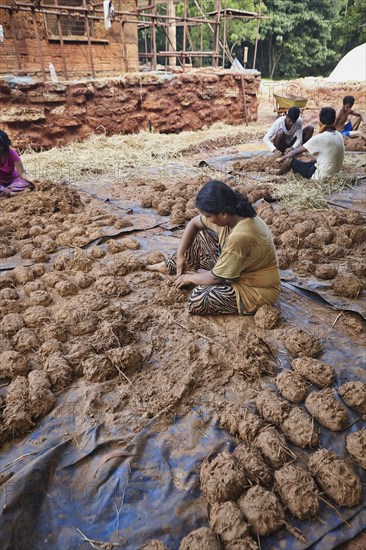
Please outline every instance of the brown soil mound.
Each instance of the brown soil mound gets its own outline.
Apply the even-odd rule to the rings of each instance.
[[[314,232],[316,227],[315,222],[312,220],[305,220],[305,221],[298,223],[294,225],[293,229],[299,236],[304,238]]]
[[[9,313],[4,316],[0,324],[0,330],[6,335],[11,337],[22,328],[24,327],[24,320],[23,316],[17,313]]]
[[[353,298],[357,297],[364,288],[364,284],[361,279],[356,276],[352,274],[345,273],[337,275],[333,282],[333,289],[334,293],[340,296],[348,297]]]
[[[89,287],[95,280],[95,278],[89,273],[85,273],[81,271],[75,274],[74,281],[79,288],[85,289]]]
[[[47,358],[44,366],[49,379],[51,383],[52,388],[56,391],[62,390],[70,384],[72,380],[72,370],[70,366],[64,356],[60,353],[54,353]]]
[[[278,389],[283,397],[289,401],[294,403],[298,403],[302,401],[305,397],[307,389],[307,385],[302,378],[295,373],[287,371],[283,371],[276,378],[276,384]]]
[[[94,333],[97,328],[99,319],[96,315],[86,308],[81,309],[75,306],[68,308],[60,309],[56,314],[58,322],[64,322],[65,325],[72,336],[81,336]]]
[[[112,364],[116,366],[118,370],[120,370],[124,372],[130,370],[134,371],[140,367],[142,363],[143,359],[142,355],[139,351],[134,345],[126,345],[128,346],[111,349],[106,352],[107,357],[111,360]]]
[[[246,378],[259,378],[263,376],[273,374],[275,369],[272,359],[273,359],[272,354],[267,344],[260,337],[253,333],[247,333],[241,342],[241,348],[242,360],[234,365],[237,373]]]
[[[48,323],[50,319],[50,314],[47,308],[43,306],[33,306],[26,309],[24,313],[24,320],[27,326],[32,327],[40,327],[46,323]]]
[[[279,397],[273,392],[268,390],[264,390],[257,395],[256,402],[256,406],[259,412],[264,419],[273,424],[277,426],[281,424],[288,415],[291,409],[291,405],[285,400]]]
[[[272,483],[273,479],[272,470],[265,461],[259,451],[255,448],[245,444],[241,444],[234,451],[233,455],[241,464],[248,480],[254,484],[262,485],[268,488]],[[234,538],[240,538],[239,536]]]
[[[339,258],[345,256],[345,249],[342,247],[338,245],[333,243],[334,244],[324,245],[321,251],[322,256],[326,256],[325,257],[334,259]]]
[[[82,249],[74,248],[73,258],[68,262],[67,267],[67,271],[71,273],[82,272],[88,272],[92,270],[93,264],[88,256],[87,252]]]
[[[168,548],[160,541],[155,539],[150,541],[149,541],[140,549],[143,550],[168,550]]]
[[[79,290],[79,287],[74,283],[70,281],[61,281],[57,283],[56,282],[55,289],[60,295],[60,296],[65,297],[73,296],[77,294]]]
[[[362,497],[362,486],[358,477],[346,462],[342,460],[334,453],[327,449],[321,449],[312,455],[308,463],[308,468],[310,472],[315,478],[325,493],[327,495],[336,502],[338,506],[352,507],[360,504]]]
[[[314,273],[317,278],[327,280],[332,279],[336,277],[338,273],[338,270],[336,266],[329,264],[319,264],[315,266],[315,271]]]
[[[0,290],[4,288],[11,288],[15,286],[16,282],[13,273],[9,272],[6,272],[0,275]]]
[[[221,426],[228,430],[234,436],[240,435],[241,439],[250,444],[259,432],[264,426],[263,421],[255,414],[247,408],[237,403],[230,403],[226,402],[221,407],[221,411],[219,417]]]
[[[33,420],[41,417],[48,413],[53,407],[56,400],[55,395],[51,392],[50,387],[51,385],[47,375],[44,371],[38,370],[31,371],[28,376],[29,388],[29,395],[28,408]]]
[[[108,296],[123,296],[128,294],[131,292],[131,288],[129,286],[124,280],[123,278],[119,277],[108,276],[104,276],[97,279],[95,286],[98,291],[107,295]]]
[[[293,354],[301,356],[315,357],[321,353],[322,349],[320,344],[318,340],[308,333],[300,329],[296,328],[292,328],[287,331],[284,340],[284,344],[287,349]]]
[[[311,415],[323,426],[334,431],[339,431],[345,429],[349,424],[348,414],[346,410],[334,395],[331,389],[325,389],[318,392],[314,391],[309,394],[305,401],[305,406]]]
[[[43,290],[36,290],[32,292],[29,294],[30,302],[36,305],[48,306],[53,302],[52,298],[48,292]]]
[[[66,358],[69,363],[73,368],[75,374],[79,376],[83,376],[83,363],[88,357],[94,353],[94,349],[92,345],[88,343],[78,342],[73,344],[68,348]]]
[[[242,159],[233,165],[233,170],[236,172],[263,172],[276,168],[275,158],[271,155],[267,154],[265,155],[256,155],[254,158]]]
[[[293,454],[288,447],[282,434],[274,427],[269,427],[262,430],[255,439],[253,443],[254,445],[261,453],[272,465],[275,469],[282,467],[285,463],[293,458]]]
[[[231,456],[228,452],[225,451],[215,456],[209,456],[203,461],[200,472],[201,491],[211,505],[216,502],[224,502],[230,500],[236,500],[243,492],[247,481],[242,467],[236,459]]]
[[[34,280],[35,278],[33,271],[31,267],[17,267],[13,269],[13,275],[15,279],[15,280],[18,284],[23,285],[29,282]]]
[[[23,328],[13,337],[13,343],[16,350],[20,352],[24,353],[37,350],[41,344],[35,332],[31,329]]]
[[[94,353],[88,355],[83,361],[82,365],[85,378],[90,381],[95,382],[103,382],[114,377],[118,374],[117,370],[108,358],[103,355],[99,355]]]
[[[318,492],[314,481],[311,475],[306,471],[292,464],[286,464],[283,468],[275,471],[275,484],[274,489],[280,496],[283,503],[289,510],[293,516],[302,520],[307,519],[314,518],[317,514],[319,510],[319,501]]]
[[[272,306],[266,305],[262,305],[257,311],[254,316],[254,321],[256,326],[263,329],[274,329],[280,324],[281,320],[281,316],[280,311],[276,308]]]
[[[42,277],[42,281],[48,286],[51,287],[55,287],[55,285],[61,281],[67,280],[65,274],[59,272],[53,271],[50,272],[46,272]]]
[[[307,357],[303,357],[296,359],[292,362],[292,366],[295,371],[301,376],[310,382],[316,385],[321,388],[323,388],[331,384],[335,380],[336,374],[334,370],[331,366],[327,365],[322,362],[318,360]]]
[[[281,430],[288,440],[295,445],[301,448],[310,447],[315,447],[319,442],[319,431],[313,426],[313,422],[309,415],[300,408],[298,407],[293,407],[287,416],[280,425]]]
[[[44,341],[53,340],[57,340],[60,342],[65,342],[67,339],[67,331],[65,326],[61,323],[52,322],[45,325],[41,328],[40,333],[41,336]]]
[[[28,362],[24,355],[17,351],[9,350],[7,351],[3,351],[0,355],[0,379],[14,378],[18,376],[26,376],[30,369]]]
[[[258,547],[259,548],[257,544],[252,538],[248,537],[245,537],[241,539],[238,539],[232,542],[225,545],[225,550],[258,550]]]
[[[19,299],[19,295],[15,289],[11,288],[5,288],[1,290],[0,291],[0,300],[15,300]]]
[[[25,284],[23,288],[24,291],[27,296],[30,296],[32,292],[41,291],[45,291],[46,287],[43,281],[38,280],[36,281],[32,281],[28,283]]]
[[[10,341],[6,336],[1,333],[0,334],[0,353],[5,352],[3,351],[8,351],[12,350],[12,345]]]
[[[359,431],[349,434],[346,439],[346,447],[349,453],[358,463],[362,468],[366,469],[366,429],[364,428]]]
[[[94,260],[95,259],[99,259],[103,258],[106,254],[106,253],[101,247],[97,246],[93,246],[89,248],[88,247],[87,253],[90,258]]]
[[[90,308],[90,310],[95,311],[99,311],[107,307],[110,303],[110,299],[105,295],[92,290],[82,294],[78,300],[78,304],[82,305],[82,307]]]
[[[248,492],[239,499],[237,503],[249,524],[253,532],[261,536],[266,536],[279,530],[284,525],[285,519],[284,511],[275,494],[266,490],[260,486],[254,486],[248,490]]]
[[[230,501],[219,504],[216,503],[211,506],[209,519],[211,528],[216,534],[220,536],[221,541],[225,544],[229,543],[241,538],[248,536],[250,532],[248,524],[247,524],[241,511],[235,503]]]
[[[211,529],[205,528],[203,527],[191,532],[190,534],[183,538],[179,546],[179,550],[220,550],[220,545],[214,533]]]
[[[101,352],[107,351],[111,348],[123,347],[131,342],[131,334],[127,328],[125,321],[121,319],[121,320],[106,321],[106,320],[101,323],[99,329],[93,337],[92,344],[96,351]]]
[[[28,431],[34,427],[27,405],[29,397],[28,386],[28,381],[26,377],[18,376],[12,381],[8,387],[6,397],[6,406],[3,412],[4,425],[5,431],[11,435],[18,435]]]
[[[51,339],[47,339],[41,346],[38,351],[41,358],[42,359],[44,360],[49,356],[55,353],[62,352],[62,345],[60,341],[56,339],[52,338]]]
[[[344,384],[337,389],[338,393],[346,404],[346,405],[355,410],[361,414],[366,414],[366,383],[359,381],[352,381]]]

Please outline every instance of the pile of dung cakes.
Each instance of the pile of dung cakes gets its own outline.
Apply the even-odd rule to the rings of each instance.
[[[330,386],[337,378],[334,369],[315,358],[322,351],[319,341],[305,331],[292,327],[286,332],[284,343],[287,349],[297,357],[292,361],[292,370],[284,371],[277,376],[276,383],[279,393],[265,389],[258,394],[255,401],[256,411],[235,402],[223,402],[219,416],[221,426],[242,440],[233,453],[225,452],[210,455],[203,461],[200,472],[201,490],[208,503],[208,516],[211,529],[199,530],[187,536],[216,537],[216,546],[201,546],[207,548],[220,548],[220,543],[227,549],[257,548],[256,536],[269,536],[283,527],[304,542],[303,536],[286,519],[286,510],[294,519],[311,520],[318,516],[322,493],[338,506],[351,508],[360,504],[362,500],[362,483],[349,462],[342,459],[329,449],[319,447],[320,428],[314,427],[314,419],[323,427],[336,432],[348,428],[351,424],[346,407],[335,395]],[[366,383],[350,381],[337,388],[338,394],[346,405],[362,415],[366,413]],[[366,429],[347,434],[346,447],[349,455],[360,466],[366,469]],[[307,450],[307,455],[296,453],[296,447]],[[308,392],[311,384],[317,385],[318,390]],[[297,405],[305,400],[305,409]],[[191,548],[183,545],[183,540],[180,548]]]

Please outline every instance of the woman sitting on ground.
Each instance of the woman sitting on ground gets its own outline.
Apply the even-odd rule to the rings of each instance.
[[[196,285],[188,299],[189,313],[201,315],[226,314],[252,314],[263,304],[273,305],[280,295],[280,276],[275,249],[271,234],[264,221],[256,215],[255,210],[246,197],[220,181],[209,181],[199,192],[196,198],[196,205],[201,214],[192,219],[185,228],[177,253],[167,261],[148,266],[149,270],[178,275],[175,285],[179,288]]]
[[[34,184],[27,174],[24,168],[20,157],[15,150],[10,148],[11,142],[8,136],[4,131],[0,130],[0,198],[5,198],[11,195],[16,194],[25,190],[34,188]]]

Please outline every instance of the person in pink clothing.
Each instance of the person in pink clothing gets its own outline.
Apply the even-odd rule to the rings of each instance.
[[[20,157],[16,151],[10,148],[11,142],[6,132],[0,130],[0,198],[5,198],[11,195],[16,194],[25,190],[34,188],[34,183],[27,174],[25,170]]]

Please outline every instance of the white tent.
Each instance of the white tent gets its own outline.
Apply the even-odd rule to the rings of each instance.
[[[366,82],[366,42],[347,53],[341,60],[329,76],[327,80],[334,82],[342,82],[351,80],[354,81],[362,81]]]

